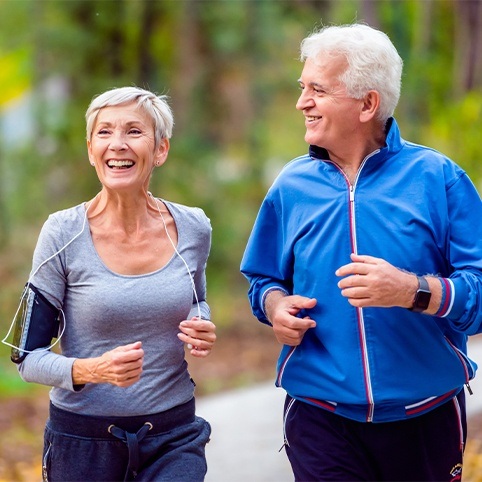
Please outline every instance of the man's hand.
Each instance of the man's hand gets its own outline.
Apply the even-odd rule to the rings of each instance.
[[[351,254],[352,262],[339,268],[334,274],[343,278],[338,284],[342,295],[347,298],[349,303],[356,307],[389,307],[398,306],[408,308],[412,306],[413,298],[418,286],[417,279],[414,275],[400,270],[384,260],[373,256]]]
[[[292,346],[296,346],[300,344],[306,331],[316,326],[316,322],[309,317],[300,318],[296,316],[302,309],[310,309],[317,305],[317,300],[313,298],[309,298],[297,295],[287,296],[280,291],[272,291],[266,296],[265,309],[268,319],[273,326],[273,330],[278,341],[282,344]]]

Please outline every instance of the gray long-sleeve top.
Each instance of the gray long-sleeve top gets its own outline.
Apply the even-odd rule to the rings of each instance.
[[[49,396],[53,404],[62,409],[83,414],[107,416],[131,416],[161,412],[190,400],[194,393],[194,385],[188,372],[183,343],[177,337],[179,322],[199,314],[191,280],[183,261],[176,252],[164,267],[151,273],[139,275],[120,275],[107,268],[95,250],[86,216],[85,203],[50,215],[42,228],[34,254],[31,282],[58,308],[62,308],[65,316],[65,331],[60,339],[61,354],[48,350],[38,350],[28,355],[18,368],[23,380],[53,386]],[[205,270],[211,242],[211,223],[202,210],[164,201],[175,221],[178,233],[177,251],[184,259],[192,275],[199,302],[202,318],[210,319],[210,310],[205,300],[206,292]],[[107,384],[88,384],[78,387],[73,387],[72,366],[76,358],[98,357],[110,349],[141,340],[145,354],[141,380],[129,387],[123,388]],[[61,249],[61,251],[35,273],[38,266]],[[75,240],[68,244],[78,234]]]

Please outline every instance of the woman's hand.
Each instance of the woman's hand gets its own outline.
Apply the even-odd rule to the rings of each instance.
[[[105,353],[101,357],[82,359],[76,359],[72,369],[73,385],[81,385],[87,383],[109,383],[121,387],[127,387],[132,385],[138,381],[141,375],[144,356],[144,352],[142,348],[142,343],[139,341],[134,343],[118,347]]]
[[[186,343],[191,355],[198,357],[205,357],[209,355],[216,339],[215,326],[211,321],[194,317],[190,320],[185,320],[180,323],[179,328],[182,332],[178,334],[178,338],[183,342]]]

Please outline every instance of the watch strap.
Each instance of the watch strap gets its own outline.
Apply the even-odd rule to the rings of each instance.
[[[422,276],[417,276],[418,284],[418,288],[415,295],[412,306],[409,310],[416,312],[421,312],[425,311],[428,307],[430,302],[431,297],[431,293],[430,288],[428,282],[426,278]]]

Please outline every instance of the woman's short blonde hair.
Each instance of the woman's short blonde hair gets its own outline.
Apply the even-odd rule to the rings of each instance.
[[[171,139],[174,122],[171,109],[167,102],[167,96],[163,95],[158,95],[150,91],[137,87],[122,87],[109,90],[93,98],[85,114],[86,122],[86,132],[87,140],[91,140],[93,128],[98,114],[101,109],[105,107],[117,106],[134,102],[137,102],[138,107],[143,110],[146,114],[152,118],[154,128],[156,148],[163,138]]]

